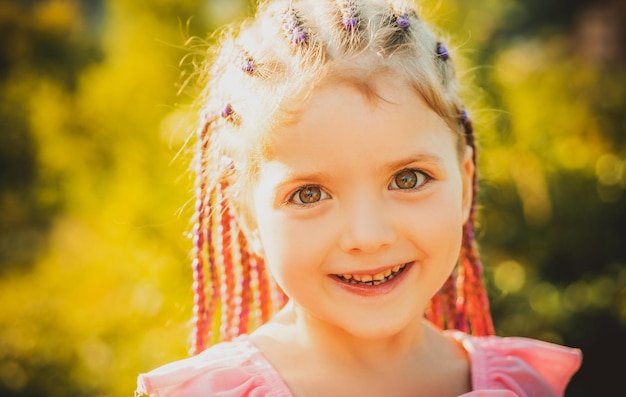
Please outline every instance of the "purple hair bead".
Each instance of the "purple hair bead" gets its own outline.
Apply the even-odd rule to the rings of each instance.
[[[346,30],[350,32],[359,29],[360,21],[358,17],[358,9],[356,4],[354,0],[347,1],[341,2],[340,8],[342,16],[342,22]]]
[[[354,31],[358,29],[360,24],[359,20],[357,17],[353,16],[345,17],[345,15],[342,19],[344,25],[347,31]]]
[[[283,24],[283,28],[285,32],[291,43],[297,46],[301,45],[306,43],[308,39],[307,35],[301,27],[301,23],[296,14],[294,10],[290,8],[286,14],[284,18]]]
[[[464,107],[461,111],[461,118],[462,122],[466,122],[469,121],[469,116],[467,111]]]
[[[449,58],[449,54],[447,48],[440,42],[438,42],[436,48],[436,53],[439,58],[445,61],[447,61]]]
[[[403,29],[407,29],[410,27],[411,23],[408,14],[404,13],[396,17],[396,24],[399,28]]]
[[[297,27],[290,33],[290,39],[292,43],[298,46],[307,42],[307,36],[306,34],[301,28]]]
[[[233,116],[234,112],[232,105],[229,103],[225,105],[220,114],[222,118],[227,119]]]
[[[255,67],[253,59],[249,57],[245,58],[241,66],[241,70],[246,73],[248,74],[252,74],[254,71],[254,67]]]

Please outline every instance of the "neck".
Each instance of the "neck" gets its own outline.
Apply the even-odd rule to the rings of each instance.
[[[285,325],[290,325],[294,332],[293,336],[301,346],[308,348],[335,362],[342,362],[348,365],[357,363],[361,366],[366,366],[372,368],[393,368],[393,363],[400,364],[430,356],[427,340],[433,336],[433,328],[420,316],[416,316],[415,320],[398,332],[379,336],[367,337],[356,336],[310,315],[297,306],[290,303],[285,308],[279,317]]]

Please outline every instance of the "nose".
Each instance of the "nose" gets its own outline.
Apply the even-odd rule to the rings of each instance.
[[[346,252],[353,253],[373,253],[381,249],[392,245],[397,240],[397,232],[391,212],[387,210],[382,197],[375,199],[363,199],[352,201],[343,208],[343,228],[339,243],[341,249]]]

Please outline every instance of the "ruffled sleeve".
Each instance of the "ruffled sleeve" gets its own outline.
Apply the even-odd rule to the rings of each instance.
[[[135,396],[168,397],[195,397],[199,396],[236,397],[242,396],[259,397],[270,395],[280,397],[292,397],[291,393],[278,374],[251,342],[245,334],[233,341],[218,344],[196,356],[170,363],[139,376]]]
[[[473,337],[460,333],[454,333],[454,337],[460,340],[470,357],[472,376],[473,391],[463,397],[495,396],[540,397],[559,397],[563,395],[571,378],[581,365],[582,355],[580,349],[570,348],[533,339],[518,337],[499,337],[495,336],[481,337]],[[509,394],[494,394],[496,391],[507,391]]]

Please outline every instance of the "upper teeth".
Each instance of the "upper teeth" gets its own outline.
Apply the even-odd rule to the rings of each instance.
[[[345,274],[337,275],[337,276],[345,281],[353,283],[362,283],[379,284],[382,282],[387,281],[396,276],[400,271],[406,267],[406,263],[402,265],[398,265],[381,272],[371,275],[366,274],[362,275]]]

